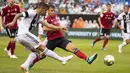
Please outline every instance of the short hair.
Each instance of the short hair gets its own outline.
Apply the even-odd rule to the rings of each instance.
[[[50,6],[49,4],[49,8],[54,8],[55,10],[55,6],[51,4]]]
[[[107,7],[108,5],[112,6],[111,5],[110,3],[107,3]]]
[[[44,7],[49,8],[49,7],[46,3],[42,2],[41,2],[39,4],[38,2],[37,8],[41,8],[39,7],[46,8]]]
[[[129,8],[129,5],[124,5],[124,8],[127,7],[125,8]]]

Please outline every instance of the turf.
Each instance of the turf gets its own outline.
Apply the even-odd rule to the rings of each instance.
[[[48,57],[41,61],[35,64],[35,65],[30,71],[30,73],[129,73],[130,71],[130,45],[124,47],[123,52],[122,54],[119,54],[117,50],[118,46],[122,41],[120,40],[110,40],[107,46],[106,45],[107,51],[102,51],[101,48],[103,41],[96,43],[96,45],[92,49],[90,45],[92,40],[84,39],[70,39],[79,49],[89,56],[93,54],[94,53],[98,53],[98,56],[96,60],[92,65],[88,65],[85,61],[78,58],[79,57],[74,56],[72,60],[71,60],[65,65],[63,65],[59,62]],[[9,40],[9,38],[7,37],[0,37],[0,73],[22,73],[22,72],[19,67],[26,59],[28,56],[30,52],[25,50],[24,47],[17,43],[15,54],[18,56],[18,59],[11,59],[8,57],[6,52],[4,52],[4,48],[6,47]],[[112,66],[106,66],[103,61],[104,57],[109,54],[110,54],[114,56],[115,58],[115,64]],[[72,54],[68,52],[66,52],[63,50],[58,48],[54,50],[56,51],[55,52],[61,56],[66,56]]]

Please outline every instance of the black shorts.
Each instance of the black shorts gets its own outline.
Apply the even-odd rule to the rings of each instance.
[[[110,29],[100,29],[100,36],[103,36],[110,35]]]
[[[7,33],[10,38],[12,38],[16,37],[18,29],[10,29],[6,28]]]
[[[72,41],[67,40],[69,39],[63,38],[59,38],[52,40],[48,40],[48,42],[46,46],[47,48],[53,51],[56,47],[62,48],[62,49],[66,50],[66,48],[67,44],[71,42]]]

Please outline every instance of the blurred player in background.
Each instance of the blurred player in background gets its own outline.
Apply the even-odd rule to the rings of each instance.
[[[101,30],[100,28],[100,37],[96,38],[94,41],[93,40],[91,45],[92,47],[96,44],[95,43],[101,40],[105,40],[104,41],[103,45],[101,49],[104,50],[106,50],[105,47],[108,42],[108,41],[110,38],[111,24],[112,23],[113,25],[115,17],[115,16],[113,12],[111,12],[111,5],[109,4],[108,3],[106,7],[107,11],[104,11],[100,16],[98,19],[100,26]]]
[[[16,14],[20,12],[19,7],[18,5],[14,4],[14,0],[6,0],[8,1],[8,5],[7,5],[2,8],[2,12],[1,12],[3,24],[6,25],[12,21]],[[16,22],[14,26],[8,27],[6,27],[6,29],[7,33],[11,40],[10,41],[8,44],[7,48],[4,49],[8,54],[10,57],[11,58],[17,58],[14,53],[16,42],[15,37],[18,29],[17,22]]]
[[[130,16],[129,7],[130,6],[126,5],[124,7],[124,12],[119,15],[117,19],[117,23],[119,27],[122,31],[122,36],[123,40],[122,44],[120,44],[118,49],[119,53],[122,53],[122,48],[130,43]]]

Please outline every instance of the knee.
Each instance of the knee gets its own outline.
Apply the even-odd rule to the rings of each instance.
[[[100,39],[104,39],[104,36],[101,36]]]
[[[130,42],[130,40],[126,40],[126,43],[129,44]]]
[[[41,51],[42,53],[44,51],[45,47],[41,44],[37,49]]]
[[[110,39],[110,36],[106,36],[106,39]]]
[[[68,49],[66,50],[73,53],[76,49],[76,46],[74,44],[70,43],[69,43],[66,48]]]
[[[15,40],[17,39],[13,38],[12,37],[11,42],[15,42],[14,43],[17,41]]]

